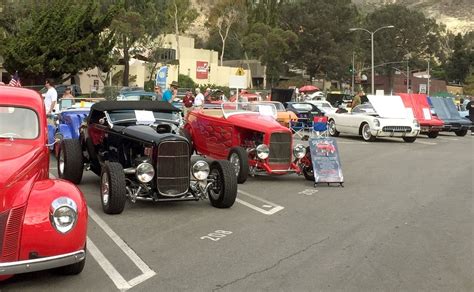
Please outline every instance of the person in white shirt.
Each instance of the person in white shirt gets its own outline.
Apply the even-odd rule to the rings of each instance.
[[[200,88],[195,88],[196,96],[194,100],[194,106],[195,108],[199,108],[203,106],[204,102],[204,95],[201,93]]]
[[[54,84],[52,80],[51,79],[47,79],[45,85],[46,89],[47,87],[47,92],[41,95],[44,97],[44,101],[46,112],[47,115],[51,115],[57,102],[57,99],[58,95],[56,89],[54,88]]]

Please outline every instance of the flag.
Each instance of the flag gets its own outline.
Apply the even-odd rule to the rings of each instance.
[[[9,83],[8,86],[19,87],[21,87],[21,84],[20,79],[18,75],[18,72],[16,71],[14,76],[12,76],[12,78]]]

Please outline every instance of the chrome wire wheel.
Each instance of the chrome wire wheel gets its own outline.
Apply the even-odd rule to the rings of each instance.
[[[370,132],[370,126],[368,124],[364,124],[364,125],[362,129],[362,135],[365,141],[366,140],[370,140],[372,136]]]
[[[329,123],[329,134],[332,136],[334,136],[336,132],[336,126],[334,120],[330,120]]]
[[[240,172],[240,159],[238,154],[236,153],[232,153],[229,160],[234,167],[235,172],[236,176],[238,176]]]
[[[64,173],[65,157],[64,157],[65,155],[63,149],[62,150],[61,148],[59,157],[58,160],[59,158],[58,169],[59,174],[61,177]]]
[[[216,168],[215,168],[210,171],[210,176],[212,176],[214,177],[214,181],[213,186],[209,189],[209,193],[211,197],[215,200],[218,200],[220,196],[221,190],[222,179],[219,172]]]
[[[109,174],[105,173],[102,175],[101,182],[101,194],[102,200],[104,205],[107,205],[109,201],[109,182],[108,175]]]

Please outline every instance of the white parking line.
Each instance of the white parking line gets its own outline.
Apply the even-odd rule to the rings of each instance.
[[[419,144],[432,145],[437,145],[438,143],[433,142],[429,142],[416,140],[415,143]]]
[[[106,222],[101,219],[91,208],[88,208],[89,217],[103,230],[140,270],[142,274],[128,281],[126,281],[110,262],[96,246],[88,236],[87,239],[87,248],[93,257],[116,286],[118,290],[125,291],[139,284],[156,275],[156,272],[150,269],[146,263],[113,231]],[[50,178],[56,178],[56,176],[49,172]]]
[[[247,196],[255,200],[261,201],[262,202],[266,204],[262,205],[262,207],[266,208],[270,208],[271,206],[271,209],[267,210],[261,208],[241,199],[237,198],[236,201],[237,202],[252,209],[261,213],[265,215],[272,215],[284,209],[284,207],[271,202],[259,197],[250,194],[244,191],[238,190],[239,193],[243,195]]]
[[[156,275],[156,272],[150,269],[146,263],[114,232],[102,218],[101,218],[90,208],[88,208],[89,212],[89,217],[93,219],[97,224],[115,243],[129,258],[140,270],[143,273],[127,282],[127,284],[131,287],[127,288],[118,287],[121,281],[113,271],[106,265],[102,266],[103,261],[98,261],[98,262],[107,274],[116,285],[119,290],[128,289],[139,284]]]

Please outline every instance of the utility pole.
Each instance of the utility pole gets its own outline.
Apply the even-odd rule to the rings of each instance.
[[[428,73],[427,78],[427,94],[429,97],[430,91],[430,59],[428,59],[428,67],[427,72],[428,70],[427,75]]]
[[[408,84],[410,84],[409,67],[409,60],[407,56],[407,75],[406,73],[407,77],[407,93],[409,93],[409,89],[410,85]]]
[[[355,52],[353,52],[352,61],[352,77],[351,92],[352,90],[351,94],[354,95],[355,91],[354,92],[355,80],[355,65],[354,67],[355,59]]]

